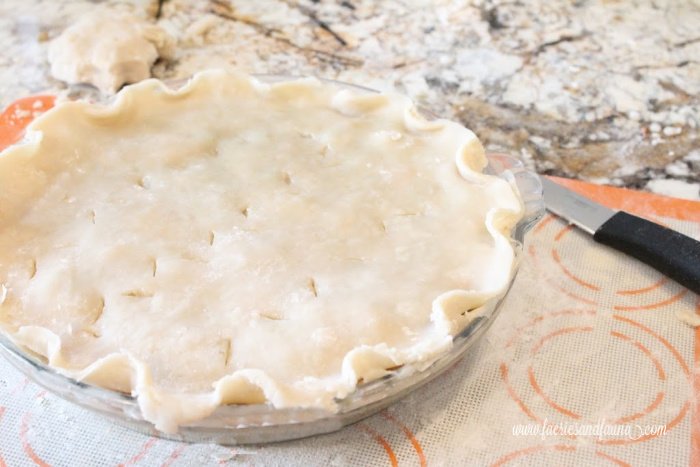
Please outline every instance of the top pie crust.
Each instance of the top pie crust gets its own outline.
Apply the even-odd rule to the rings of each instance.
[[[60,104],[32,123],[24,142],[0,153],[0,328],[18,344],[46,358],[51,366],[73,378],[136,395],[144,417],[166,432],[208,415],[220,404],[268,402],[276,407],[335,407],[335,401],[353,391],[359,382],[379,378],[403,364],[403,372],[423,369],[451,347],[452,337],[506,289],[516,260],[509,235],[524,211],[518,193],[508,181],[481,173],[487,161],[476,135],[459,124],[443,120],[426,121],[405,97],[356,91],[308,78],[268,85],[247,76],[211,71],[199,73],[177,92],[152,79],[123,89],[109,107],[77,101]]]

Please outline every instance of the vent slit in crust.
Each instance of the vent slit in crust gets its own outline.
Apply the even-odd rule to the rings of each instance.
[[[134,290],[129,290],[121,293],[121,295],[125,297],[140,298],[152,298],[155,294],[152,292],[141,289],[132,289]]]
[[[94,325],[102,316],[104,312],[105,304],[105,302],[104,297],[100,297],[98,306],[97,306],[95,314],[90,323],[90,325]]]
[[[37,262],[35,258],[30,259],[29,274],[29,279],[33,279],[36,275],[37,271]]]

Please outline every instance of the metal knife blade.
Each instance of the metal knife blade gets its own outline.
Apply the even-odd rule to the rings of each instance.
[[[595,241],[627,254],[653,267],[694,292],[700,294],[700,242],[676,231],[622,211],[614,211],[572,191],[546,178],[541,177],[544,193],[544,199],[547,209],[593,235]]]
[[[552,181],[545,177],[541,177],[542,184],[544,189],[544,199],[546,208],[555,214],[566,219],[590,234],[594,234],[602,225],[614,215],[616,211],[612,210],[578,194]]]

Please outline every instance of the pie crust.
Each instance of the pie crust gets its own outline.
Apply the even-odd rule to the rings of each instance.
[[[267,84],[241,74],[207,71],[198,74],[176,92],[155,79],[124,88],[108,106],[79,102],[64,102],[32,122],[24,141],[0,154],[0,327],[16,344],[45,359],[52,368],[73,378],[136,396],[144,418],[163,431],[172,432],[179,426],[205,417],[222,404],[268,403],[275,407],[317,407],[331,410],[358,385],[396,371],[421,371],[451,347],[453,337],[505,291],[514,270],[515,256],[509,235],[524,211],[515,186],[503,179],[481,173],[486,164],[483,148],[473,133],[455,122],[424,119],[405,96],[368,93],[310,79]]]

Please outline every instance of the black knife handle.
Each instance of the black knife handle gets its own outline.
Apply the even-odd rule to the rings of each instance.
[[[593,237],[595,241],[623,252],[653,267],[660,272],[670,277],[695,293],[700,294],[700,242],[695,240],[676,231],[624,212],[617,212],[596,231]]]

